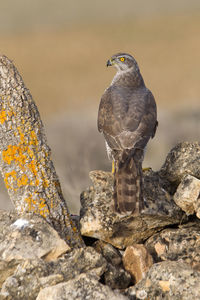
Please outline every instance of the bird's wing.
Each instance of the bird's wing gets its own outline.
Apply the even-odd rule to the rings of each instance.
[[[126,149],[132,149],[138,143],[143,149],[151,136],[152,138],[155,134],[156,120],[156,106],[154,98],[150,91],[144,87],[136,90],[112,86],[106,90],[102,97],[99,108],[98,119],[98,130],[103,133],[109,146],[113,149],[119,150]]]

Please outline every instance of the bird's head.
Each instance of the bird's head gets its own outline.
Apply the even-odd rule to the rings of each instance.
[[[134,70],[138,70],[138,66],[136,61],[130,54],[124,53],[118,53],[114,55],[107,61],[107,67],[110,66],[115,66],[117,68],[118,72],[125,71]]]

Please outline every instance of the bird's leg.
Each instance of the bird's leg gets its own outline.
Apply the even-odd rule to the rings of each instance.
[[[112,160],[112,174],[116,173],[115,172],[115,162],[116,161]]]

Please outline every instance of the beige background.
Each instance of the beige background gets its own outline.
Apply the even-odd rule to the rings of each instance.
[[[43,120],[56,168],[62,183],[63,192],[72,212],[77,213],[79,209],[79,193],[89,185],[88,172],[94,169],[110,170],[110,163],[107,159],[103,138],[97,131],[96,122],[99,101],[104,90],[110,83],[115,72],[112,68],[107,69],[104,64],[113,53],[120,51],[126,51],[135,56],[138,62],[146,84],[152,90],[157,102],[159,127],[155,138],[149,144],[145,159],[144,166],[150,166],[156,170],[162,165],[169,149],[179,141],[188,140],[199,140],[200,132],[200,1],[174,0],[165,1],[155,0],[112,0],[108,1],[80,0],[73,1],[65,0],[38,0],[32,1],[28,0],[4,1],[0,0],[0,52],[13,60],[37,104]],[[0,208],[8,209],[13,207],[1,182],[0,189]]]

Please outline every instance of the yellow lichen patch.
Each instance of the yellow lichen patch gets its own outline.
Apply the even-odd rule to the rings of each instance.
[[[31,150],[29,146],[27,149],[27,152],[30,158],[33,158],[34,157],[34,153],[32,149]]]
[[[77,232],[77,228],[74,226],[72,226],[72,229],[75,234]]]
[[[37,136],[33,130],[30,132],[30,144],[32,145],[36,145],[37,146],[38,145],[38,141]]]
[[[24,153],[25,153],[25,147],[22,145],[17,146],[13,145],[9,145],[7,149],[2,151],[2,156],[4,161],[9,164],[13,161],[17,162],[20,167],[23,167],[26,161],[26,157]]]
[[[38,211],[41,216],[45,217],[49,215],[49,210],[46,204],[46,203],[45,199],[41,198],[39,200]]]
[[[20,136],[20,144],[25,144],[26,142],[24,138],[23,128],[22,130],[21,126],[20,126],[18,127],[17,128],[18,132]]]
[[[35,177],[37,177],[37,173],[38,173],[35,162],[34,161],[33,159],[28,165],[28,167]]]
[[[43,187],[45,188],[49,186],[49,181],[47,179],[43,179]]]
[[[34,211],[38,210],[37,209],[37,205],[36,207],[37,202],[33,199],[31,195],[29,197],[25,198],[25,201],[28,205],[28,210],[29,212]]]
[[[2,125],[7,119],[6,112],[6,111],[2,110],[0,113],[0,121]]]
[[[17,151],[16,146],[9,145],[7,149],[8,150],[3,150],[2,153],[3,160],[8,164],[12,164],[11,163],[15,158],[16,153]]]
[[[28,205],[28,210],[29,212],[33,212],[39,214],[44,217],[47,217],[45,216],[49,215],[49,211],[45,201],[43,198],[37,199],[32,199],[34,198],[30,195],[29,197],[25,198],[25,201]]]
[[[26,185],[28,182],[28,178],[25,174],[23,175],[19,178],[17,179],[17,183],[18,187],[20,187]]]
[[[12,170],[11,172],[7,173],[5,173],[4,180],[5,184],[7,188],[10,188],[11,186],[9,180],[10,182],[12,178],[13,181],[13,178],[15,182],[16,180],[17,175],[16,171]]]
[[[3,161],[9,165],[11,165],[14,170],[12,172],[5,174],[5,181],[6,187],[15,191],[19,188],[29,185],[33,186],[35,191],[29,196],[25,198],[24,203],[24,210],[33,212],[41,215],[45,217],[49,214],[49,210],[46,204],[45,199],[40,198],[36,190],[37,190],[36,186],[40,186],[44,188],[44,189],[48,187],[50,183],[49,182],[48,174],[42,171],[39,166],[44,165],[46,161],[44,158],[46,154],[39,156],[38,154],[40,149],[38,149],[39,142],[35,131],[26,126],[22,122],[21,125],[17,127],[17,131],[15,132],[15,136],[20,142],[16,145],[8,145],[7,149],[2,151],[2,157]],[[50,205],[51,209],[54,205],[53,201],[51,201]]]
[[[35,181],[35,185],[38,186],[40,181],[38,180],[40,179],[36,179]]]

